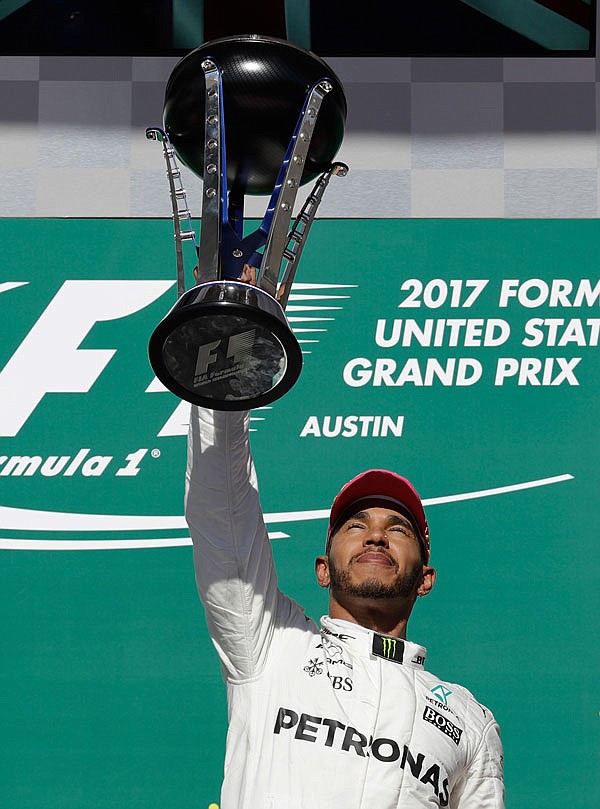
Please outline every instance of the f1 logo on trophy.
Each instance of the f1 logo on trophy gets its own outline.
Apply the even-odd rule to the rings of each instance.
[[[178,301],[152,334],[149,345],[150,362],[159,380],[181,399],[220,410],[244,410],[266,405],[284,395],[298,379],[302,365],[302,352],[285,316],[285,309],[300,258],[319,203],[332,175],[345,176],[348,166],[332,162],[342,142],[347,108],[342,85],[328,65],[313,53],[283,40],[259,35],[244,35],[209,41],[185,56],[175,67],[165,87],[164,129],[149,128],[146,137],[162,142],[173,209],[177,265]],[[200,245],[196,240],[176,157],[203,179]],[[246,194],[271,195],[261,224],[250,234],[244,230],[244,202]],[[192,238],[197,253],[196,285],[186,291],[182,242]],[[317,181],[292,224],[293,209],[300,184]]]

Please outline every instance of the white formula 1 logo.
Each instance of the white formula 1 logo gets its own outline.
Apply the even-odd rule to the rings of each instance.
[[[66,280],[0,373],[0,437],[15,437],[47,393],[87,393],[102,373],[116,352],[117,348],[97,349],[78,348],[96,323],[119,319],[137,312],[155,301],[173,285],[174,281],[154,280]],[[0,292],[7,292],[25,283],[14,282],[0,285]],[[164,389],[156,380],[148,387],[148,393]]]

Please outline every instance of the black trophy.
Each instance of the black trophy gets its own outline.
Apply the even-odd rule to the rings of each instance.
[[[346,114],[346,102],[342,85],[327,64],[311,52],[283,40],[257,35],[228,37],[206,43],[183,58],[175,67],[165,88],[164,129],[148,128],[146,135],[163,143],[174,217],[178,288],[178,302],[152,333],[148,352],[154,372],[164,385],[182,399],[219,410],[244,410],[265,405],[283,396],[299,378],[303,355],[284,313],[301,254],[318,206],[332,174],[346,175],[347,165],[332,162],[342,141]],[[197,245],[175,155],[203,180],[201,239]],[[257,230],[244,233],[244,200],[246,194],[271,194],[267,210]],[[185,291],[182,241],[192,239],[198,256],[197,285]],[[293,207],[300,184],[317,180],[300,212],[292,224]]]

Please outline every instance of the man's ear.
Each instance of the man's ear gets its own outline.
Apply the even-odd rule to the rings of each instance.
[[[330,582],[329,561],[327,556],[318,556],[315,561],[315,570],[317,579],[319,586],[325,588],[329,587]]]
[[[417,591],[418,596],[424,596],[429,594],[435,583],[436,577],[436,571],[433,567],[427,566],[423,566],[422,578]]]

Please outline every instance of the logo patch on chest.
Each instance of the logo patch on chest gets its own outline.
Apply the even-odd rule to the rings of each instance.
[[[310,677],[322,674],[323,670],[323,662],[317,658],[313,659],[310,659],[308,665],[304,667],[304,671],[308,673]]]
[[[384,635],[379,635],[374,632],[373,637],[372,654],[402,664],[404,655],[404,643],[402,639],[392,637]]]
[[[435,695],[443,705],[448,705],[448,698],[453,692],[441,683],[431,689],[431,693],[435,694]]]
[[[423,715],[423,719],[433,725],[439,730],[447,735],[457,745],[459,744],[463,731],[445,716],[439,713],[430,706],[426,706]]]

